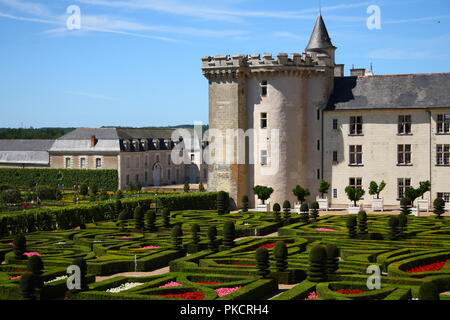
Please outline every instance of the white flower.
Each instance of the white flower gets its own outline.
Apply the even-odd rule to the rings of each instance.
[[[60,242],[56,243],[56,245],[63,245],[67,243],[65,242]]]
[[[113,293],[117,293],[131,289],[138,286],[142,285],[144,283],[140,283],[134,282],[136,283],[127,283],[123,284],[118,287],[105,290],[107,291],[105,292]]]
[[[45,282],[44,283],[44,284],[48,284],[51,283],[65,279],[69,278],[68,277],[66,274],[65,276],[61,276],[49,281]]]

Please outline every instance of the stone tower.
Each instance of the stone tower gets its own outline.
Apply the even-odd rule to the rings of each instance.
[[[217,191],[222,190],[227,191],[239,207],[243,195],[249,195],[251,205],[255,205],[256,200],[252,190],[255,185],[270,186],[275,190],[270,199],[271,203],[296,200],[291,190],[298,184],[310,189],[312,197],[315,197],[322,175],[322,110],[325,106],[332,91],[335,68],[335,51],[321,15],[319,15],[308,45],[304,53],[290,55],[282,52],[275,57],[270,54],[241,55],[206,57],[202,57],[202,68],[204,76],[209,80],[209,129],[217,129],[225,135],[226,130],[253,130],[253,138],[244,143],[233,145],[231,139],[227,140],[215,133],[215,141],[224,141],[224,146],[227,150],[214,150],[213,154],[220,153],[227,154],[231,150],[245,150],[245,161],[236,161],[238,156],[226,158],[224,162],[209,165],[208,189]]]

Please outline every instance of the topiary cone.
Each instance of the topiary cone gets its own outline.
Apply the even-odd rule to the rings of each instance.
[[[287,247],[284,241],[278,241],[275,243],[274,252],[274,256],[276,264],[277,271],[284,271],[288,268],[288,264],[287,260],[288,256],[288,252]]]
[[[267,249],[265,248],[259,248],[256,252],[256,261],[258,270],[257,274],[262,277],[266,277],[270,274],[270,270],[269,254]]]
[[[326,250],[324,246],[320,244],[315,244],[312,248],[309,255],[309,263],[308,276],[308,280],[312,282],[323,282],[327,280],[326,267],[326,261],[327,257]]]

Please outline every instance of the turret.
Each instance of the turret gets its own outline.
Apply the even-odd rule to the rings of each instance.
[[[308,44],[305,50],[305,52],[310,54],[316,57],[320,60],[327,60],[326,65],[334,67],[335,63],[335,52],[337,48],[333,45],[329,36],[328,32],[321,14],[319,14]],[[325,55],[329,57],[325,57]]]

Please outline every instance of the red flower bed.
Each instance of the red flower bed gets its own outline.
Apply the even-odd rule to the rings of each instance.
[[[275,247],[275,243],[268,243],[270,244],[265,244],[256,249],[257,250],[261,248],[271,249]]]
[[[335,292],[341,293],[346,295],[351,294],[358,294],[363,293],[366,291],[358,290],[342,289],[338,290]]]
[[[444,260],[446,261],[437,262],[432,264],[426,265],[420,267],[416,267],[406,271],[408,273],[426,272],[429,271],[440,271],[448,261],[449,260]]]
[[[217,282],[203,281],[199,281],[195,283],[202,284],[221,284],[221,282]]]
[[[174,298],[188,300],[204,300],[204,294],[200,292],[186,292],[188,293],[175,294],[157,295],[155,296],[158,296],[170,298]]]

